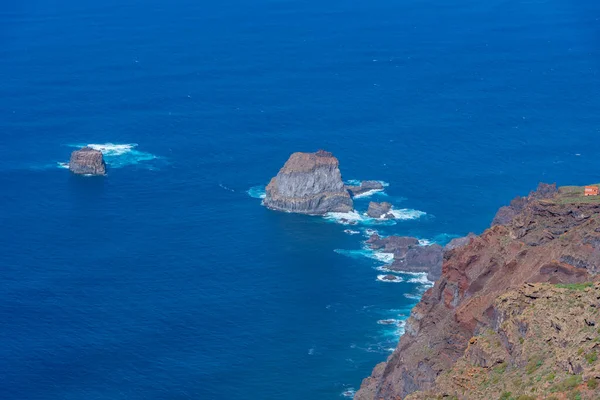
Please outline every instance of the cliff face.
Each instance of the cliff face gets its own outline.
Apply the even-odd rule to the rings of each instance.
[[[539,284],[525,284],[520,288],[500,296],[494,303],[491,311],[492,325],[469,339],[467,347],[463,354],[453,366],[438,377],[432,390],[411,394],[406,399],[415,400],[446,398],[477,400],[498,399],[584,399],[595,400],[600,398],[600,362],[598,358],[600,351],[600,282],[583,284],[561,285]]]
[[[450,369],[465,354],[470,338],[495,326],[497,314],[494,310],[494,301],[509,290],[520,287],[526,282],[575,283],[589,281],[600,269],[600,199],[584,199],[578,196],[570,197],[568,189],[549,196],[530,195],[513,217],[485,231],[482,235],[471,237],[465,245],[449,249],[445,252],[441,276],[413,310],[406,324],[405,331],[396,349],[386,362],[378,365],[374,370],[372,376],[364,380],[361,389],[355,396],[356,400],[402,399],[412,392],[434,388],[436,380],[441,373]]]
[[[278,174],[271,180],[266,189],[266,196],[264,203],[267,207],[276,210],[307,214],[323,214],[329,212],[350,212],[353,208],[353,202],[342,180],[338,160],[330,153],[321,150],[315,153],[293,153]]]
[[[106,172],[106,166],[101,152],[85,146],[84,148],[72,152],[69,164],[70,171],[79,175],[104,175]]]

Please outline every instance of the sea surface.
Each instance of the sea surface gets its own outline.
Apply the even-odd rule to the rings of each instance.
[[[369,233],[408,235],[443,244],[455,236],[485,230],[498,207],[534,188],[539,181],[580,184],[600,181],[600,2],[593,0],[453,0],[260,0],[248,1],[148,0],[4,1],[0,11],[0,399],[78,399],[321,400],[350,397],[375,364],[384,360],[396,345],[404,320],[429,284],[422,276],[401,274],[395,283],[378,281],[389,258],[363,249]],[[341,225],[339,215],[326,218],[271,212],[260,205],[263,187],[293,151],[315,151],[323,147],[339,158],[344,180],[376,179],[386,182],[385,192],[356,201],[355,225]],[[73,149],[90,143],[104,152],[109,169],[106,177],[74,177],[63,167]],[[400,218],[385,224],[362,217],[369,200],[392,201]]]

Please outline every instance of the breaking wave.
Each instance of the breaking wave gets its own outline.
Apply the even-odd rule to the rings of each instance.
[[[259,186],[254,186],[250,188],[247,192],[250,197],[258,199],[264,199],[266,196],[266,190],[265,192],[266,187],[263,185],[257,185]]]
[[[354,199],[362,198],[366,198],[371,196],[375,194],[386,195],[384,191],[384,189],[373,189],[353,196]]]
[[[379,218],[372,218],[355,210],[348,212],[330,212],[325,214],[324,218],[329,221],[345,225],[364,225],[368,226],[381,225],[395,225],[397,220],[411,220],[418,219],[428,214],[422,211],[410,209],[402,209],[396,210],[392,209],[390,212],[394,217],[394,219]]]
[[[418,219],[426,215],[426,213],[422,211],[411,209],[401,209],[397,210],[393,209],[389,212],[398,220],[407,220]]]
[[[353,250],[335,249],[334,252],[348,257],[357,259],[366,257],[374,260],[389,264],[393,262],[394,257],[392,253],[387,253],[376,251],[369,249],[365,248],[360,250]]]
[[[112,143],[96,144],[83,144],[70,144],[69,147],[77,148],[86,147],[86,146],[102,152],[105,161],[108,166],[112,168],[120,168],[128,166],[135,165],[142,163],[147,163],[151,161],[159,159],[159,157],[147,152],[137,150],[138,144],[133,143],[127,144],[116,144]],[[59,163],[60,167],[64,168],[63,163]]]

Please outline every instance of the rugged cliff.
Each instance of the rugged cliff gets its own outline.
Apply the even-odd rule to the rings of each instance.
[[[104,175],[106,172],[106,166],[101,152],[85,146],[84,148],[72,152],[69,164],[70,171],[79,175]]]
[[[600,282],[578,284],[525,284],[520,288],[501,295],[494,303],[490,312],[492,325],[470,338],[465,352],[452,367],[439,375],[432,390],[410,394],[406,400],[421,400],[442,398],[468,400],[509,399],[529,400],[538,399],[584,399],[595,400],[599,399],[600,362],[597,357],[600,352]]]
[[[353,203],[351,197],[342,180],[338,160],[329,152],[321,150],[315,153],[293,153],[278,174],[271,180],[266,189],[266,195],[264,203],[267,207],[276,210],[307,214],[323,214],[329,212],[347,212],[353,210]]]
[[[464,356],[471,338],[495,327],[497,316],[494,305],[497,298],[525,283],[578,283],[590,281],[600,269],[600,198],[582,198],[583,188],[562,188],[550,194],[532,192],[510,218],[505,219],[480,235],[465,239],[469,243],[445,251],[441,276],[413,310],[407,322],[405,332],[396,349],[387,361],[376,366],[371,377],[364,380],[360,390],[355,396],[356,400],[402,399],[416,391],[435,390],[435,383],[440,374],[451,369],[460,358]]]

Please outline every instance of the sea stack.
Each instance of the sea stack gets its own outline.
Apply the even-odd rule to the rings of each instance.
[[[106,172],[106,165],[101,152],[90,147],[85,147],[81,149],[74,151],[71,155],[69,166],[71,172],[78,175],[104,175]]]
[[[344,185],[339,168],[339,160],[329,152],[320,150],[315,153],[305,153],[299,152],[292,154],[281,170],[270,182],[266,188],[265,206],[274,210],[315,215],[320,215],[329,212],[348,212],[353,210],[353,203],[350,195]]]

